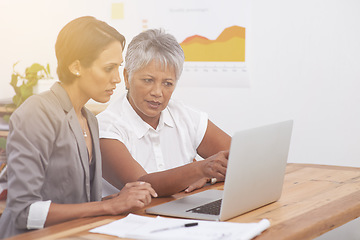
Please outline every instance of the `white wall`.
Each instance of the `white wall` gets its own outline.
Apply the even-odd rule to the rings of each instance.
[[[360,167],[360,94],[360,35],[358,30],[360,21],[360,1],[354,0],[308,0],[298,1],[276,0],[271,1],[261,0],[254,0],[252,7],[251,60],[250,58],[251,87],[247,89],[177,89],[178,96],[208,112],[213,120],[231,134],[236,130],[285,119],[294,118],[294,128],[289,162],[298,162],[353,166]]]
[[[252,29],[250,33],[251,47],[248,56],[250,70],[251,88],[219,88],[182,88],[181,84],[175,93],[175,97],[209,113],[211,119],[231,135],[236,130],[292,118],[295,121],[289,162],[298,162],[353,166],[360,167],[360,93],[360,35],[358,30],[360,21],[360,0],[307,0],[299,1],[277,0],[252,0]],[[8,98],[14,94],[9,82],[13,64],[20,59],[19,70],[36,61],[43,64],[50,62],[54,76],[56,63],[54,48],[56,37],[61,27],[70,20],[81,15],[99,14],[99,8],[110,1],[80,0],[75,1],[67,0],[56,1],[42,0],[0,0],[0,98]]]
[[[53,77],[57,77],[56,72],[56,60],[54,47],[57,36],[62,27],[72,19],[85,15],[96,15],[107,16],[108,7],[101,8],[108,1],[88,0],[0,0],[0,95],[0,99],[13,97],[14,93],[13,89],[9,84],[12,72],[13,64],[19,61],[15,69],[23,74],[25,68],[36,62],[45,65],[50,64]]]

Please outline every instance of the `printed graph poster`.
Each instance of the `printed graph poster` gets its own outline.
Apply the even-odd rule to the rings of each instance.
[[[192,87],[249,87],[248,64],[249,54],[250,10],[250,0],[184,0],[180,1],[166,0],[124,0],[122,1],[114,1],[111,5],[111,24],[115,27],[127,37],[128,42],[138,33],[147,29],[156,28],[163,28],[165,31],[174,35],[184,50],[185,56],[185,61],[183,73],[179,82],[179,86]]]

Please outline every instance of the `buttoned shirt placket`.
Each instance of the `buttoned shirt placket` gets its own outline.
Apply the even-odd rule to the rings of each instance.
[[[152,146],[156,162],[157,169],[158,171],[162,171],[165,170],[165,165],[161,149],[160,142],[160,133],[153,129],[150,129],[149,134],[150,138],[152,142]]]

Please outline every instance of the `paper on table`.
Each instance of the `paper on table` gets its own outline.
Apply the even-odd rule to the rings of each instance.
[[[96,228],[91,230],[90,231],[90,232],[116,236],[119,237],[124,237],[122,238],[128,237],[128,234],[137,231],[138,228],[140,228],[148,222],[152,221],[155,219],[154,218],[139,216],[140,215],[129,214],[128,216],[124,218]]]
[[[193,220],[157,217],[157,218],[146,217],[130,214],[125,218],[91,230],[89,231],[93,233],[99,233],[123,237],[138,239],[194,239],[198,240],[205,239],[228,239],[245,240],[252,239],[270,226],[270,223],[266,218],[257,223],[242,223],[220,222]],[[199,226],[191,227],[183,227],[157,232],[152,232],[155,230],[180,226],[193,222],[197,222]]]

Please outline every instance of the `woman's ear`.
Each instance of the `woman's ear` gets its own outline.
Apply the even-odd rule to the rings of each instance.
[[[68,68],[71,73],[78,77],[82,76],[81,75],[81,65],[79,60],[75,60],[74,62],[70,64]]]
[[[126,90],[129,90],[130,85],[129,82],[129,75],[126,68],[125,68],[123,72],[124,79]]]

